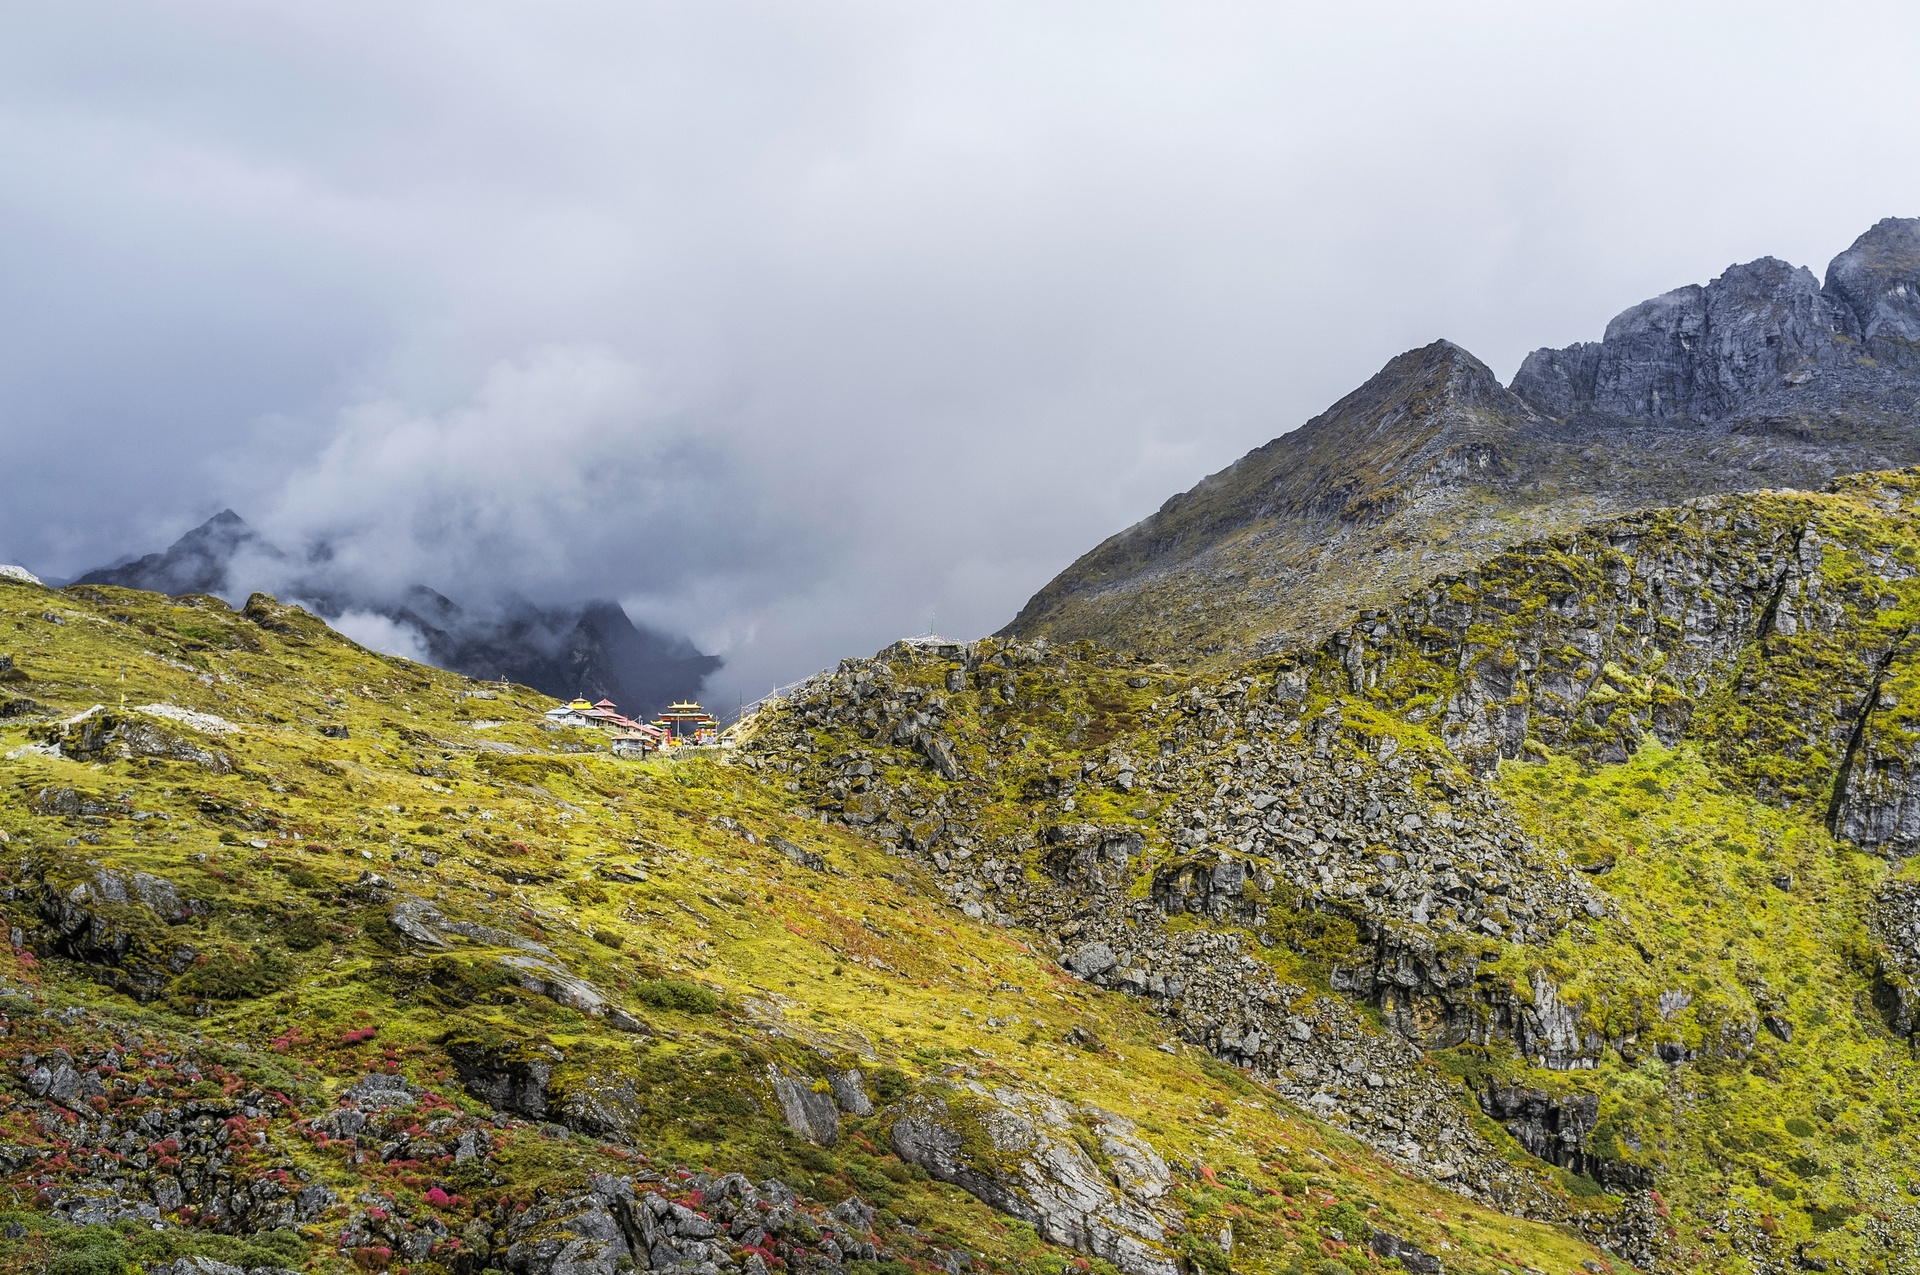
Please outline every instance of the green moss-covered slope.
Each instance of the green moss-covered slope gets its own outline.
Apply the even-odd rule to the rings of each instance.
[[[1136,994],[1176,1032],[1418,1172],[1513,1211],[1567,1220],[1632,1260],[1659,1270],[1912,1270],[1920,1260],[1914,1109],[1912,724],[1920,475],[1904,472],[1844,479],[1822,493],[1753,493],[1631,515],[1504,551],[1359,617],[1324,643],[1196,679],[1145,659],[1074,645],[899,646],[816,679],[749,725],[744,760],[797,789],[819,810],[921,859],[962,907],[1034,927],[1087,982]],[[1513,1174],[1531,1165],[1551,1191],[1541,1196]]]
[[[0,579],[0,856],[7,942],[0,950],[0,1269],[114,1272],[199,1258],[251,1268],[452,1272],[622,1269],[699,1258],[735,1270],[1044,1270],[1131,1268],[1270,1271],[1368,1270],[1430,1254],[1452,1271],[1572,1270],[1610,1260],[1563,1228],[1508,1217],[1379,1152],[1175,1035],[1152,1004],[1062,970],[1045,936],[952,899],[934,862],[822,808],[798,780],[722,753],[639,764],[612,759],[596,735],[541,727],[546,701],[524,688],[471,681],[359,649],[302,612],[257,596],[243,609],[103,587],[60,591]],[[1119,678],[1022,720],[1050,759],[1135,733],[1160,687]],[[1012,1193],[1003,1198],[897,1155],[901,1115],[937,1101],[954,1113],[961,1157]],[[1041,1146],[1104,1203],[1081,1233],[1064,1233],[1047,1177],[1021,1179]],[[924,751],[897,759],[901,783],[945,785]],[[1513,1170],[1551,1196],[1552,1172]]]

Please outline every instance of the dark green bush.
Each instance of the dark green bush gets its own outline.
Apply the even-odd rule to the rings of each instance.
[[[644,1003],[655,1008],[698,1014],[709,1014],[717,1011],[720,1006],[720,997],[709,988],[686,980],[663,978],[645,982],[638,985],[634,994]]]
[[[279,934],[286,946],[296,951],[312,950],[325,942],[326,935],[317,917],[310,913],[299,912],[291,915],[280,925]]]
[[[211,954],[176,981],[175,988],[179,994],[217,1000],[241,1000],[265,995],[285,987],[292,981],[295,972],[292,962],[272,949],[260,949],[251,960],[240,960],[224,950]]]
[[[92,1226],[73,1230],[58,1240],[63,1250],[45,1267],[46,1275],[121,1275],[130,1269],[131,1255],[120,1236],[106,1226]]]
[[[904,1072],[894,1066],[882,1066],[872,1073],[871,1078],[875,1096],[883,1103],[893,1103],[907,1096],[912,1090],[911,1082]]]

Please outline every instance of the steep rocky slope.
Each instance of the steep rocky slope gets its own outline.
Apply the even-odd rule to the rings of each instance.
[[[1714,497],[1523,544],[1358,618],[1320,644],[1201,678],[1090,646],[899,647],[816,679],[748,723],[745,763],[780,776],[834,818],[922,859],[963,909],[1047,934],[1064,969],[1139,997],[1186,1039],[1447,1187],[1518,1213],[1574,1222],[1621,1256],[1660,1271],[1920,1268],[1913,1091],[1915,943],[1913,870],[1915,629],[1920,613],[1920,473],[1845,479],[1823,493]]]
[[[191,1275],[286,1269],[595,1275],[630,1269],[890,1275],[911,1271],[1281,1272],[1605,1270],[1611,1260],[1560,1229],[1507,1217],[1438,1184],[1426,1165],[1380,1154],[1170,1030],[1155,1002],[1087,982],[1054,960],[1045,937],[948,891],[949,866],[976,834],[922,825],[923,857],[853,816],[826,817],[804,780],[732,751],[642,764],[612,760],[596,736],[542,727],[543,697],[366,652],[299,610],[258,595],[236,612],[216,599],[0,579],[0,935],[0,1270]],[[1474,1193],[1554,1216],[1577,1208],[1553,1170],[1528,1160],[1491,1121],[1441,1112]],[[1295,982],[1270,985],[1294,1032],[1349,1040],[1371,1063],[1339,1083],[1442,1095],[1347,1000]],[[1544,925],[1585,896],[1553,864],[1510,850]],[[1192,982],[1232,995],[1230,935],[1186,926]],[[907,760],[932,788],[959,755],[929,734]],[[1143,709],[1160,690],[1120,686]],[[1605,1208],[1607,1235],[1634,1233]]]
[[[1323,637],[1365,607],[1385,605],[1432,575],[1462,569],[1488,552],[1607,515],[1722,491],[1818,487],[1835,475],[1920,462],[1920,220],[1887,219],[1833,261],[1823,288],[1808,271],[1768,258],[1730,268],[1710,285],[1682,288],[1629,310],[1610,323],[1603,341],[1531,354],[1507,389],[1474,357],[1445,341],[1398,356],[1369,382],[1299,429],[1275,439],[1092,550],[1034,596],[1004,632],[1025,638],[1088,639],[1168,659],[1200,658],[1216,666]]]

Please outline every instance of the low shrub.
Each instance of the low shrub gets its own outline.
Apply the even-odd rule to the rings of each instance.
[[[638,985],[634,992],[640,1001],[655,1008],[697,1014],[715,1013],[720,1007],[720,997],[712,990],[699,984],[680,979],[664,978],[647,981]]]

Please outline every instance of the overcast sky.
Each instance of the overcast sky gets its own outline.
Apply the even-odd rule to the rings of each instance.
[[[967,638],[993,630],[1070,560],[1202,476],[1318,412],[1399,351],[1446,335],[1510,376],[1528,349],[1597,337],[1607,318],[1638,300],[1766,253],[1821,271],[1875,219],[1920,213],[1920,9],[1897,4],[1125,4],[588,2],[69,3],[6,7],[0,28],[0,559],[59,576],[156,547],[228,504],[289,548],[329,536],[370,580],[426,582],[460,599],[508,589],[545,602],[600,594],[727,657],[722,703],[929,626]]]

